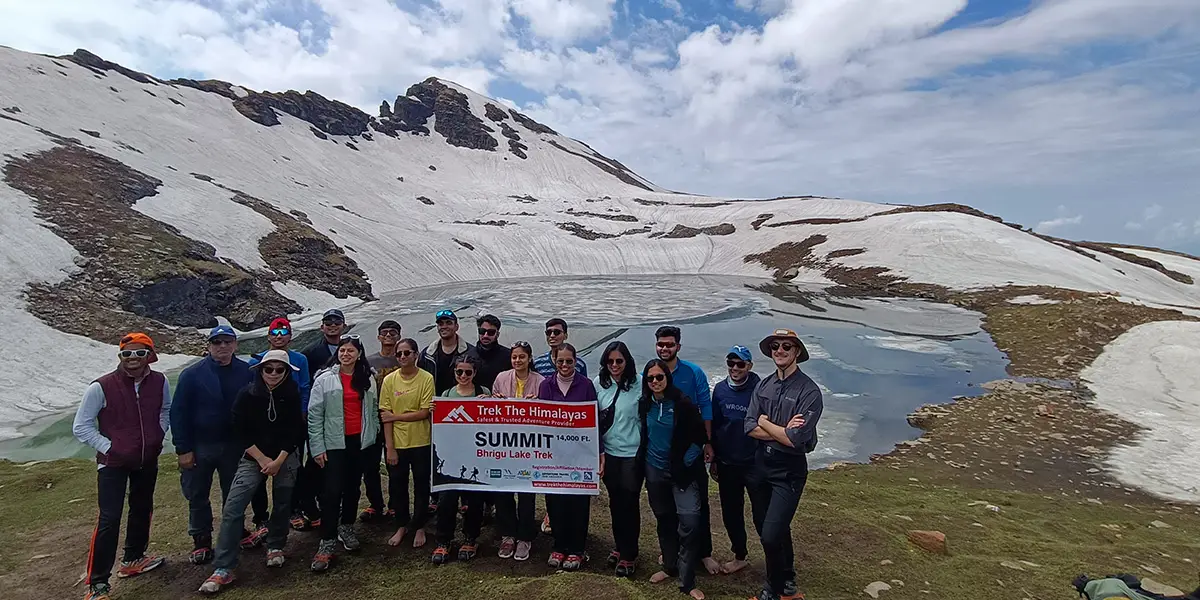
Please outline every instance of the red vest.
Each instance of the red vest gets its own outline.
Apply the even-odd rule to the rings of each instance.
[[[150,371],[135,391],[134,380],[119,369],[96,380],[101,386],[105,399],[105,406],[98,413],[99,432],[111,441],[111,448],[107,454],[97,453],[97,462],[103,465],[136,470],[155,464],[163,448],[164,436],[160,418],[164,402],[165,377],[161,373]]]

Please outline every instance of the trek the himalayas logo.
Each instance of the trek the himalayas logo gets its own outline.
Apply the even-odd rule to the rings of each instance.
[[[442,420],[442,422],[465,423],[475,422],[475,420],[467,411],[464,405],[460,405],[449,412]]]

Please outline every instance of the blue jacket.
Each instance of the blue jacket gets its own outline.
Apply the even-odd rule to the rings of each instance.
[[[170,411],[170,420],[176,454],[192,453],[198,444],[222,443],[232,438],[232,408],[239,391],[251,382],[253,376],[248,363],[235,357],[229,367],[220,367],[209,355],[183,370],[178,379]],[[224,389],[220,369],[228,369]]]
[[[695,364],[685,360],[679,359],[673,374],[673,384],[698,407],[703,421],[709,421],[713,420],[713,410],[708,378],[702,368]]]
[[[736,390],[731,387],[728,379],[723,380],[714,387],[712,394],[713,416],[712,424],[713,436],[712,441],[717,461],[722,464],[741,466],[748,466],[754,463],[758,441],[745,433],[744,422],[751,398],[760,380],[759,376],[751,372],[743,385]]]
[[[307,413],[311,390],[311,383],[310,374],[307,357],[303,354],[292,350],[287,350],[289,359],[293,366],[300,370],[291,372],[292,378],[296,383],[300,391],[302,412]],[[265,351],[252,356],[247,364],[252,367],[258,364],[265,353]]]

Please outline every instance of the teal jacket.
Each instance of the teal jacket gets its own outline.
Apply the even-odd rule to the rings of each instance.
[[[345,450],[345,429],[343,409],[343,390],[337,366],[321,370],[313,381],[308,409],[308,434],[310,455],[316,456],[331,450]],[[373,444],[379,433],[380,424],[377,389],[373,375],[367,392],[362,399],[362,431],[361,438],[365,445]]]

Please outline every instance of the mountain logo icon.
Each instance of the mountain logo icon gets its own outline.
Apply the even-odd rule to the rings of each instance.
[[[460,406],[452,410],[443,418],[443,422],[448,422],[465,423],[474,422],[474,420],[468,413],[463,405]]]

